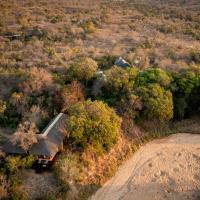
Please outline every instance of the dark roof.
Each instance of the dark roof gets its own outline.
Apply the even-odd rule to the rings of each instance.
[[[14,154],[26,154],[26,151],[21,148],[21,147],[16,144],[17,145],[13,144],[10,140],[7,140],[5,144],[3,146],[2,150],[7,153]]]
[[[59,146],[43,138],[42,138],[40,139],[39,139],[37,143],[33,145],[29,151],[30,154],[37,155],[53,156],[59,151]]]
[[[34,155],[38,155],[53,156],[59,151],[59,148],[63,141],[66,136],[66,131],[65,126],[66,122],[66,115],[62,113],[61,113],[55,117],[47,126],[41,134],[38,134],[38,142],[34,144],[33,145],[28,151],[30,153]],[[3,147],[3,151],[5,151],[7,153],[23,154],[26,153],[24,150],[17,145],[11,144],[13,143],[9,140],[8,140]]]
[[[119,57],[115,62],[114,64],[120,67],[130,67],[130,64],[125,60],[121,57]]]

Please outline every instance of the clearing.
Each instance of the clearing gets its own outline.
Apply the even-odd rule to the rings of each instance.
[[[165,200],[163,199],[172,200],[187,200],[185,199],[195,200],[200,199],[200,135],[182,133],[180,134],[176,134],[166,138],[153,141],[144,146],[129,160],[123,165],[119,169],[115,176],[110,180],[100,189],[96,193],[90,200]]]

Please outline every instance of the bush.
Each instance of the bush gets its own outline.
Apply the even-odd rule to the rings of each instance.
[[[11,200],[28,200],[29,199],[27,193],[25,193],[25,192],[18,189],[16,191],[12,191],[11,196]]]
[[[91,21],[86,22],[83,26],[83,27],[86,33],[90,34],[95,32],[96,30],[96,28],[93,22]]]
[[[200,52],[198,51],[192,50],[194,51],[190,52],[190,61],[197,63],[200,63]]]
[[[184,70],[181,70],[178,74],[174,74],[174,80],[172,84],[173,97],[174,103],[174,108],[175,118],[182,119],[190,113],[194,113],[199,111],[199,103],[198,99],[200,99],[199,86],[200,88],[200,67],[196,66],[193,66],[188,69]]]
[[[140,72],[136,78],[136,86],[146,86],[152,83],[156,83],[161,85],[163,87],[168,87],[170,84],[172,80],[172,78],[170,74],[163,70],[158,68],[149,68],[144,71]]]
[[[7,169],[11,174],[16,172],[20,167],[22,163],[21,164],[21,160],[20,156],[8,156],[6,159],[6,167]]]
[[[82,81],[87,83],[87,81],[91,79],[91,78],[95,76],[96,72],[96,71],[98,67],[97,62],[90,58],[79,58],[81,59],[77,59],[69,68],[67,72],[67,79],[68,81],[77,80]]]
[[[23,150],[28,151],[31,146],[35,143],[37,143],[37,137],[36,133],[38,133],[38,130],[35,124],[30,122],[26,121],[22,124],[19,124],[19,125],[16,132],[14,134],[11,140],[11,142],[15,145],[17,145],[23,149]]]
[[[3,105],[1,105],[1,111],[3,112],[0,112],[0,125],[4,127],[16,128],[21,119],[21,113],[20,115],[17,111],[17,108],[10,103],[11,102],[6,102],[5,104],[5,101]]]
[[[117,56],[110,55],[106,55],[104,56],[103,56],[97,59],[99,67],[102,69],[107,69],[114,65],[115,62],[117,58]]]
[[[42,68],[33,67],[28,70],[27,72],[27,76],[25,80],[21,83],[18,85],[18,89],[25,94],[35,96],[40,95],[47,91],[52,91],[53,83],[53,78],[51,74],[46,70]]]
[[[56,106],[57,107],[63,112],[67,111],[70,106],[80,101],[83,101],[85,99],[85,95],[84,88],[82,84],[76,81],[71,82],[73,83],[67,85],[67,86],[62,88],[58,91],[54,102]]]
[[[173,103],[172,94],[169,90],[165,90],[164,88],[157,84],[151,84],[147,86],[142,86],[137,89],[137,94],[141,97],[143,105],[143,110],[142,108],[141,116],[146,118],[147,119],[151,120],[153,119],[157,119],[162,122],[167,121],[173,118]]]
[[[89,100],[87,101],[78,103],[72,106],[69,110],[69,117],[67,121],[67,128],[69,132],[70,138],[75,146],[80,146],[85,148],[89,145],[94,146],[96,150],[100,150],[100,151],[104,150],[108,151],[116,142],[119,135],[121,120],[115,113],[113,109],[109,108],[109,106],[100,101],[95,101],[93,102]]]
[[[133,90],[134,85],[135,81],[135,78],[138,72],[137,69],[133,68],[122,69],[122,68],[115,66],[110,69],[106,71],[105,70],[106,79],[106,83],[103,89],[103,99],[105,99],[109,104],[113,105],[125,95],[129,92]]]
[[[35,160],[35,157],[31,155],[23,157],[17,156],[10,156],[6,157],[6,162],[5,164],[6,168],[10,174],[14,174],[21,168],[28,168],[32,167],[33,164]]]

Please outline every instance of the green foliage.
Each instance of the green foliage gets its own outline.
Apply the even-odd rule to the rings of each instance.
[[[151,84],[147,86],[142,86],[137,89],[138,96],[139,95],[142,99],[143,105],[143,109],[140,115],[148,119],[153,120],[151,119],[156,119],[162,122],[172,119],[173,115],[173,105],[172,94],[169,90],[165,90],[164,88],[157,84]]]
[[[66,152],[64,152],[63,155],[60,156],[54,167],[55,171],[56,174],[61,182],[61,186],[62,185],[64,184],[64,187],[62,188],[63,192],[66,191],[66,193],[69,189],[69,185],[66,185],[63,183],[70,183],[74,181],[78,181],[80,178],[80,172],[81,166],[79,166],[79,156],[75,154],[68,151]]]
[[[138,70],[135,68],[129,68],[123,69],[119,67],[115,66],[112,67],[112,68],[106,71],[105,72],[106,78],[106,82],[103,93],[103,97],[109,104],[113,105],[125,95],[133,89],[135,81],[135,77],[137,76]]]
[[[190,54],[190,59],[191,61],[196,63],[200,63],[200,52],[198,51],[193,50]]]
[[[200,98],[200,94],[199,90],[200,84],[200,67],[196,66],[193,66],[188,69],[184,70],[181,70],[178,74],[174,74],[174,80],[172,84],[173,91],[173,95],[175,111],[175,117],[179,119],[183,119],[187,114],[196,110],[197,112],[200,108],[199,107],[199,103],[198,99]]]
[[[159,84],[164,87],[168,87],[172,80],[172,78],[170,74],[163,70],[158,68],[149,68],[144,71],[140,72],[136,78],[136,86],[147,86],[148,84],[155,83]]]
[[[15,190],[17,191],[12,191],[11,196],[11,200],[28,200],[29,199],[27,194],[23,191],[19,190]]]
[[[99,67],[102,69],[107,69],[114,65],[115,61],[117,58],[117,56],[108,55],[104,55],[106,56],[103,56],[97,59]]]
[[[8,170],[10,174],[14,174],[21,168],[28,168],[32,167],[32,166],[35,161],[35,157],[33,155],[29,155],[24,157],[18,156],[10,156],[6,157],[6,161],[5,165],[7,170]]]
[[[91,78],[95,76],[96,71],[98,67],[97,62],[90,58],[79,58],[81,59],[77,59],[69,68],[67,72],[67,79],[68,81],[77,80],[81,81],[86,82],[91,79]]]
[[[1,111],[2,111],[4,112],[0,112],[0,125],[4,127],[16,128],[16,127],[20,121],[21,120],[21,116],[17,111],[16,107],[11,104],[8,102],[4,103],[1,107]]]
[[[27,168],[25,169],[31,168],[34,163],[36,159],[36,157],[32,155],[27,155],[29,156],[26,156],[22,158],[21,159],[21,167],[23,168]]]
[[[103,150],[109,150],[116,141],[119,135],[119,131],[121,122],[121,120],[115,113],[113,109],[109,108],[109,106],[100,101],[94,101],[86,100],[88,101],[78,103],[72,106],[69,110],[69,117],[67,121],[67,128],[70,134],[70,138],[76,146],[81,145],[84,149],[88,145],[92,145],[98,150],[102,151]]]
[[[6,159],[6,167],[7,169],[11,174],[17,172],[17,171],[21,165],[21,164],[20,160],[21,162],[20,156],[8,156]]]
[[[1,100],[0,101],[0,114],[4,113],[7,107],[6,104],[7,103]]]

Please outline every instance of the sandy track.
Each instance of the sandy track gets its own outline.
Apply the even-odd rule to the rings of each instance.
[[[200,135],[184,134],[176,134],[164,139],[156,140],[144,146],[129,160],[123,165],[119,169],[115,176],[105,184],[102,188],[97,191],[95,195],[91,197],[91,200],[165,200],[196,200],[200,199]]]

